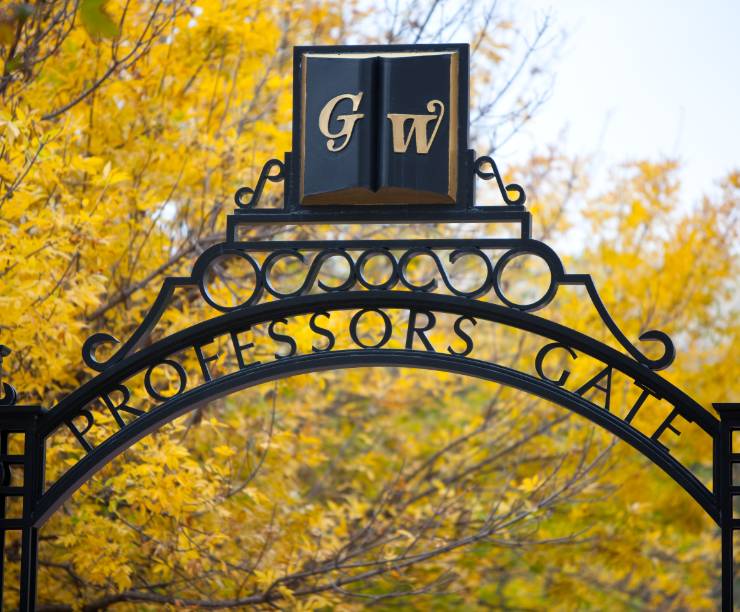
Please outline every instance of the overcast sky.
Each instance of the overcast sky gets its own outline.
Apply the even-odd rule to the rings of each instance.
[[[524,152],[534,141],[551,142],[557,139],[563,127],[567,126],[567,150],[574,153],[598,153],[602,168],[629,158],[675,156],[685,163],[683,177],[687,204],[729,170],[740,166],[740,0],[515,0],[514,14],[533,21],[548,10],[552,15],[555,29],[564,29],[568,35],[554,68],[556,77],[553,94],[527,132],[511,145],[511,153]]]

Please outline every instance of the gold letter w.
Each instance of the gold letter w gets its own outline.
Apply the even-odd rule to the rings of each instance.
[[[436,137],[440,125],[444,115],[444,104],[439,100],[428,101],[426,108],[432,114],[426,115],[388,113],[387,117],[391,122],[393,141],[393,152],[398,153],[405,153],[411,141],[415,136],[416,153],[427,154]],[[403,132],[407,121],[411,119],[412,123],[407,135]],[[430,137],[428,133],[428,125],[432,120],[436,120]]]

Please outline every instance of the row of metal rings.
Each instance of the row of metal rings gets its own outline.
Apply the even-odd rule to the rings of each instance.
[[[279,291],[270,278],[273,268],[279,262],[290,258],[306,265],[306,256],[299,249],[284,249],[271,252],[261,265],[247,252],[238,248],[224,250],[214,255],[204,268],[198,282],[203,298],[214,308],[222,312],[227,312],[258,303],[264,291],[279,299],[285,299],[308,294],[316,284],[324,292],[346,292],[356,287],[358,283],[367,290],[376,291],[393,290],[400,282],[407,290],[421,292],[434,292],[439,286],[438,280],[434,278],[424,283],[416,284],[408,276],[408,266],[415,257],[430,257],[434,263],[445,288],[455,296],[471,299],[481,297],[493,289],[497,297],[509,307],[524,311],[534,311],[547,305],[554,297],[557,287],[557,281],[553,264],[548,258],[524,249],[512,249],[505,252],[493,265],[489,257],[479,248],[471,246],[455,249],[448,255],[449,262],[453,264],[464,256],[478,257],[485,266],[485,277],[477,288],[465,291],[454,286],[439,255],[429,247],[416,247],[408,249],[398,258],[389,248],[375,247],[364,250],[355,259],[348,250],[341,248],[328,248],[318,251],[312,261],[300,287],[290,292]],[[214,261],[227,255],[235,255],[246,261],[252,268],[255,278],[254,286],[248,298],[236,305],[228,306],[218,303],[208,290],[207,283]],[[530,303],[517,303],[506,296],[502,288],[502,276],[507,265],[516,257],[524,254],[538,257],[545,261],[549,271],[549,284],[543,295]],[[329,285],[317,279],[325,262],[334,257],[340,257],[348,264],[347,277],[338,285]],[[384,258],[390,265],[390,274],[381,282],[374,282],[367,277],[366,267],[370,260],[377,257]]]

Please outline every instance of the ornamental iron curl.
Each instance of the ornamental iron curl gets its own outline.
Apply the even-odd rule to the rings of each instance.
[[[0,381],[2,381],[1,388],[2,388],[3,394],[0,398],[0,406],[11,406],[15,404],[17,400],[17,393],[14,387],[7,382],[3,381],[2,380],[2,366],[4,358],[10,355],[11,349],[4,345],[0,345]]]
[[[505,185],[495,162],[490,156],[482,156],[476,159],[474,167],[474,171],[477,176],[485,180],[495,179],[503,200],[509,205],[524,205],[526,202],[526,195],[523,188],[516,183],[512,183]],[[513,200],[509,195],[508,191],[514,191],[517,195]],[[483,166],[487,163],[491,168],[490,172],[484,171]]]
[[[240,208],[247,209],[256,207],[259,202],[267,180],[274,183],[283,181],[285,177],[285,165],[279,159],[271,159],[266,162],[261,171],[255,189],[247,186],[239,188],[236,192],[234,198],[235,204]],[[272,174],[271,172],[273,168],[277,168],[279,172]],[[249,200],[245,200],[248,196]]]

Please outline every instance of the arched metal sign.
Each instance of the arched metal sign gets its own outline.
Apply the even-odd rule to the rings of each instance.
[[[676,353],[669,337],[659,330],[646,331],[638,340],[660,345],[659,357],[650,357],[627,338],[608,313],[589,275],[568,273],[551,247],[531,238],[531,221],[522,187],[504,182],[492,157],[476,157],[467,148],[467,46],[442,45],[432,47],[296,48],[296,129],[293,154],[266,163],[254,188],[241,188],[235,195],[237,210],[228,217],[226,239],[199,255],[189,276],[167,278],[147,316],[123,344],[107,333],[96,333],[83,344],[83,361],[98,374],[51,408],[15,405],[16,392],[5,382],[0,417],[1,500],[0,533],[22,532],[20,585],[2,585],[20,590],[20,609],[32,610],[35,606],[38,531],[51,514],[103,465],[151,431],[200,404],[253,385],[301,373],[357,367],[398,366],[454,372],[507,385],[551,401],[593,421],[640,451],[684,489],[722,529],[722,609],[732,610],[733,532],[740,524],[732,515],[733,495],[740,495],[740,483],[731,482],[732,465],[740,462],[740,449],[731,448],[732,431],[740,429],[740,404],[715,404],[721,420],[655,372],[670,366]],[[483,230],[473,238],[418,238],[267,241],[243,239],[245,226],[362,223],[409,227],[425,223],[505,224],[517,228],[512,238],[488,237]],[[563,286],[581,286],[612,337],[611,345],[533,313],[550,304]],[[475,348],[485,326],[503,326],[540,339],[528,368],[517,370],[479,356]],[[181,290],[196,291],[219,315],[155,341],[151,334],[174,296]],[[521,255],[539,260],[549,276],[545,290],[521,303],[511,296],[503,279],[506,268]],[[673,456],[670,448],[687,425],[712,442],[713,478],[709,484]],[[416,93],[440,103],[429,106],[413,99],[372,89],[383,70],[385,87],[404,82],[402,61],[412,61],[415,75],[446,75],[426,93],[423,80]],[[241,263],[249,279],[233,303],[224,304],[208,283],[225,257]],[[81,454],[54,482],[46,482],[45,449],[59,433],[75,436]],[[352,167],[364,136],[378,149],[365,177],[362,168],[347,182],[326,166]],[[474,206],[474,177],[495,182],[504,205]],[[287,182],[281,209],[258,207],[265,184]],[[287,263],[302,270],[301,281],[292,290],[280,289],[274,268]],[[636,425],[642,410],[657,399],[668,408],[651,430]],[[635,387],[630,401],[620,406],[611,387],[617,375]],[[473,282],[458,287],[450,270],[463,261],[475,272]],[[275,350],[267,357],[254,358],[255,329]],[[590,362],[592,373],[579,381],[563,363]],[[411,270],[422,260],[434,269],[434,277],[421,281]],[[384,279],[367,273],[373,260],[386,270]],[[103,345],[118,347],[106,361],[96,356]],[[320,279],[327,268],[340,275],[331,286]],[[422,179],[440,163],[442,181]],[[443,151],[433,160],[424,158],[437,140]],[[349,62],[340,71],[324,64],[338,58]],[[376,122],[368,133],[361,121],[372,114]],[[341,199],[355,196],[366,204],[360,208]],[[355,80],[343,94],[341,78]],[[326,153],[305,157],[324,145]],[[444,341],[431,334],[444,328]],[[385,129],[376,124],[388,114]],[[392,156],[414,155],[410,162]],[[388,108],[406,101],[406,109]]]

